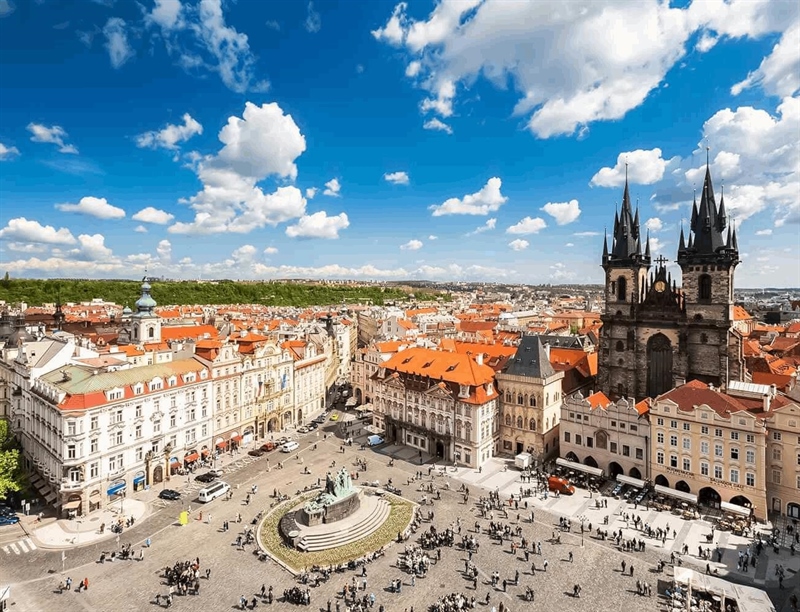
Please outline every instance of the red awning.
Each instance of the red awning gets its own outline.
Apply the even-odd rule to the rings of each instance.
[[[199,457],[198,453],[192,453],[190,454],[185,456],[184,458],[184,462],[191,462],[195,461],[199,459]]]
[[[240,435],[238,435],[231,438],[231,441],[239,443],[242,439],[242,436]]]
[[[226,440],[221,442],[218,442],[216,445],[217,448],[224,448],[227,444]]]
[[[207,449],[203,449],[201,452],[202,455],[204,456],[208,455],[210,451]]]

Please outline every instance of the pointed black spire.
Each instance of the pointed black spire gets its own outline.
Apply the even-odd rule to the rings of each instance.
[[[692,211],[690,223],[690,232],[693,232],[697,230],[696,224],[697,226],[698,213],[697,206],[696,191],[695,191],[693,199]]]
[[[649,229],[647,232],[645,253],[644,255],[645,259],[650,260],[651,256],[650,248],[649,233]]]
[[[686,250],[685,239],[684,231],[682,221],[681,223],[681,227],[679,245],[679,253],[681,253],[685,251]]]
[[[738,261],[738,246],[737,231],[734,223],[733,228],[732,248],[736,253],[735,255]]]
[[[604,230],[604,239],[603,254],[602,258],[604,263],[607,262],[609,255],[607,230]]]
[[[720,203],[717,215],[716,223],[717,227],[720,232],[724,231],[727,225],[727,216],[724,203],[724,182],[721,188],[721,194]]]
[[[640,224],[639,210],[638,199],[637,204],[633,226],[634,237],[639,238]]]

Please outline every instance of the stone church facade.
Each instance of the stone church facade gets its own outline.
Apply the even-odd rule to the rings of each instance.
[[[729,223],[723,197],[716,203],[710,171],[707,166],[700,203],[694,200],[688,242],[681,227],[677,260],[682,276],[681,287],[672,277],[664,257],[651,261],[649,237],[641,237],[638,207],[633,213],[626,179],[621,210],[615,214],[614,229],[610,247],[606,236],[602,260],[605,276],[605,306],[600,346],[599,387],[610,397],[654,398],[687,381],[696,380],[717,386],[726,385],[729,380],[743,380],[745,375],[741,336],[734,326],[734,270],[739,261],[736,231]]]

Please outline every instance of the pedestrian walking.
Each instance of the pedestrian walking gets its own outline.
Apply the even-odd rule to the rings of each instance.
[[[569,562],[572,563],[573,561],[573,553],[574,552],[570,551],[568,557]]]

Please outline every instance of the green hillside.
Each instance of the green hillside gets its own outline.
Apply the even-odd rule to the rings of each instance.
[[[408,293],[396,288],[375,286],[356,287],[308,283],[274,282],[246,282],[220,281],[199,283],[194,281],[163,282],[153,281],[151,294],[160,305],[222,304],[249,304],[256,303],[272,306],[293,306],[300,307],[347,303],[371,303],[381,305],[388,301],[408,299]],[[55,302],[58,298],[62,303],[88,301],[94,298],[101,298],[122,305],[133,305],[140,295],[141,281],[94,280],[50,280],[16,279],[6,277],[0,281],[0,299],[10,303],[23,301],[32,306]],[[427,293],[414,293],[417,300],[435,299],[437,294]]]

